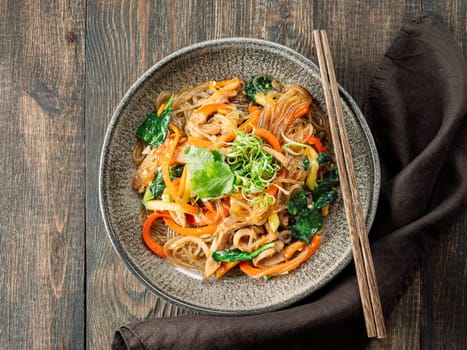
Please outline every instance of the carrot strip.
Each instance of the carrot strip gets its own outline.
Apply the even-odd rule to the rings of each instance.
[[[266,193],[274,197],[276,197],[278,192],[278,187],[272,185],[268,185],[270,186],[265,190],[265,194]]]
[[[236,266],[241,262],[237,261],[234,261],[236,262],[223,262],[220,266],[216,271],[216,279],[218,279],[225,275],[225,274]]]
[[[306,115],[310,111],[310,107],[308,106],[304,106],[301,108],[292,115],[289,120],[289,124],[296,120],[297,119]]]
[[[320,139],[314,136],[309,136],[306,140],[309,144],[315,147],[317,152],[321,153],[322,152],[326,152],[326,150]]]
[[[248,113],[251,114],[256,111],[259,110],[259,106],[255,105],[249,105],[247,109]]]
[[[192,236],[197,237],[201,236],[205,234],[209,234],[213,233],[216,229],[217,228],[217,224],[212,225],[208,225],[200,227],[183,227],[174,222],[170,217],[164,217],[163,219],[167,226],[171,228],[174,231],[181,235],[186,236]]]
[[[293,243],[284,248],[283,253],[286,259],[290,259],[295,253],[295,252],[300,250],[304,248],[306,244],[302,241],[297,241]]]
[[[250,132],[254,127],[256,127],[263,112],[259,109],[257,109],[250,113],[249,117],[243,124],[239,126],[239,130],[246,132]]]
[[[153,213],[147,217],[144,223],[143,228],[143,240],[148,248],[154,253],[160,257],[165,258],[166,256],[162,245],[154,240],[151,235],[151,227],[155,220],[166,217],[165,215],[160,213]]]
[[[177,203],[183,208],[185,212],[192,214],[197,214],[200,209],[196,206],[190,205],[184,201],[178,196],[178,192],[170,178],[169,167],[170,162],[173,157],[179,138],[179,131],[175,126],[171,125],[171,126],[174,131],[174,138],[169,145],[169,150],[162,159],[161,164],[161,168],[162,174],[166,188],[168,192],[171,196],[173,200]]]
[[[302,250],[299,255],[294,258],[290,260],[274,266],[270,267],[262,268],[258,268],[254,267],[248,262],[241,262],[239,266],[243,272],[251,277],[258,278],[265,276],[276,276],[290,271],[296,268],[311,257],[315,253],[319,246],[321,242],[321,235],[315,235],[312,239],[311,243]]]
[[[254,129],[254,133],[258,136],[262,138],[266,141],[277,151],[282,153],[282,150],[279,142],[275,136],[269,131],[265,129],[259,127],[255,127]]]
[[[157,114],[159,117],[166,106],[166,103],[162,103],[164,104],[161,104],[157,112]]]
[[[196,138],[192,136],[189,136],[187,141],[188,143],[189,144],[198,147],[209,148],[211,145],[212,147],[212,142],[207,140],[201,140]]]
[[[221,112],[225,109],[231,109],[230,105],[225,103],[210,103],[212,104],[207,104],[200,107],[194,112],[197,113],[201,113],[205,115],[210,115],[218,111],[222,111]]]
[[[183,197],[182,196],[185,191],[186,180],[187,172],[187,166],[184,166],[181,176],[179,179],[180,184],[178,189],[177,194],[179,197]],[[175,180],[174,183],[175,185]]]
[[[231,91],[236,89],[240,86],[241,82],[239,78],[235,77],[234,78],[226,80],[220,81],[210,81],[209,84],[209,88],[213,91],[217,93],[219,93]]]

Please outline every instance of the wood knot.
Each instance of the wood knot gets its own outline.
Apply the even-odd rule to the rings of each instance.
[[[73,31],[69,31],[67,32],[65,37],[67,42],[72,43],[74,43],[75,42],[77,38],[77,34]]]

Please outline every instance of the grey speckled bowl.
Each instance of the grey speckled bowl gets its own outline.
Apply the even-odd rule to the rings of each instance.
[[[138,216],[141,205],[140,198],[130,187],[135,168],[132,162],[131,152],[136,141],[135,131],[146,115],[152,111],[154,98],[162,90],[175,90],[183,86],[192,85],[208,80],[221,80],[235,76],[249,80],[253,74],[266,73],[285,83],[300,84],[312,93],[315,100],[325,110],[323,95],[317,66],[308,59],[288,48],[271,42],[244,38],[230,38],[200,43],[175,52],[156,64],[137,80],[120,102],[109,124],[102,149],[100,169],[100,206],[109,237],[117,253],[133,273],[153,292],[174,303],[205,313],[231,315],[243,315],[261,313],[286,307],[313,293],[337,275],[351,260],[352,254],[342,201],[338,199],[326,220],[322,245],[314,256],[296,271],[267,281],[255,280],[245,276],[226,277],[220,280],[203,280],[176,268],[151,253],[143,244]],[[345,91],[340,89],[364,210],[368,229],[372,224],[378,199],[380,178],[378,157],[370,131],[357,105]]]

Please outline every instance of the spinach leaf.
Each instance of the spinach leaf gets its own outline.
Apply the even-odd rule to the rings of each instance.
[[[293,197],[291,199],[288,203],[288,207],[287,207],[289,214],[294,215],[299,215],[299,213],[303,211],[309,209],[307,208],[308,202],[305,193],[304,189],[303,189],[299,192]]]
[[[248,98],[253,102],[257,102],[257,98],[259,94],[263,94],[270,90],[274,89],[272,82],[272,80],[269,76],[265,75],[257,75],[252,77],[251,81],[246,84],[245,90]]]
[[[305,215],[301,215],[297,216],[294,224],[292,227],[292,236],[308,244],[310,243],[310,239],[320,230],[323,224],[323,221],[321,213],[319,210],[308,210]]]
[[[251,260],[259,255],[259,254],[268,249],[274,247],[274,242],[270,242],[255,250],[251,252],[246,252],[238,250],[226,250],[216,251],[211,254],[212,258],[217,262],[228,262],[243,261],[247,261]]]
[[[326,153],[325,152],[321,152],[319,153],[318,154],[318,162],[320,166],[324,165],[326,163],[334,164],[334,162],[332,158]]]
[[[310,161],[308,157],[305,157],[303,160],[303,169],[305,170],[309,170],[310,168]]]
[[[322,180],[319,181],[317,186],[315,190],[313,192],[313,199],[316,201],[322,195],[338,185],[339,181],[337,169],[335,166],[333,169],[325,174]]]
[[[143,198],[143,202],[151,200],[155,198],[160,198],[166,186],[163,178],[162,171],[156,170],[154,178],[150,185],[148,185],[144,194]],[[173,180],[176,178],[180,177],[183,171],[184,165],[179,164],[169,168],[169,174],[171,179]]]
[[[331,204],[336,200],[337,196],[337,191],[333,188],[328,191],[323,193],[322,195],[318,197],[313,206],[313,210],[316,210],[321,209]]]
[[[143,202],[151,200],[155,198],[159,198],[162,194],[166,186],[165,185],[161,171],[156,171],[155,176],[155,177],[151,183],[151,184],[147,186],[146,190],[143,197]]]
[[[303,189],[293,197],[291,199],[288,204],[288,213],[294,216],[294,221],[291,227],[292,229],[292,237],[296,238],[306,243],[309,243],[311,238],[320,230],[323,224],[321,209],[328,205],[332,204],[337,199],[337,191],[333,188],[323,193],[315,202],[312,208],[308,208],[308,203],[305,192]]]
[[[163,143],[167,135],[171,116],[172,112],[171,104],[175,95],[171,95],[166,104],[160,115],[160,116],[155,112],[150,114],[137,130],[136,135],[143,140],[153,147],[156,147]]]

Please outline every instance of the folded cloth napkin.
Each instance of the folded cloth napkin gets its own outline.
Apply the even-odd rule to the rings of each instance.
[[[403,24],[399,34],[384,57],[370,88],[364,112],[376,142],[382,166],[382,187],[376,218],[370,233],[371,245],[384,314],[388,316],[409,283],[423,256],[437,239],[450,220],[467,202],[467,75],[465,62],[462,54],[449,34],[431,16],[421,14]],[[113,349],[286,349],[362,349],[368,343],[354,269],[352,264],[326,287],[300,304],[284,310],[265,314],[243,317],[187,316],[154,319],[123,326],[114,334]]]

